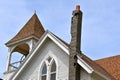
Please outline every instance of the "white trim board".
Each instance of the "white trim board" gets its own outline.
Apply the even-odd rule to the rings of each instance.
[[[69,50],[68,46],[67,46],[61,41],[50,32],[47,30],[40,39],[34,48],[32,52],[33,53],[28,53],[30,54],[26,61],[25,62],[14,75],[14,76],[11,77],[11,80],[15,80],[17,77],[27,64],[32,58],[40,47],[41,47],[44,42],[47,38],[49,38],[57,45],[64,51],[65,51],[65,54],[66,52],[69,56]]]

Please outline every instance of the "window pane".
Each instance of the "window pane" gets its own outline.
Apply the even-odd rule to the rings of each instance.
[[[47,67],[45,63],[44,64],[42,71],[42,74],[46,74],[47,72]]]
[[[56,65],[54,60],[51,67],[51,72],[55,72],[56,70]]]
[[[56,80],[56,73],[52,74],[51,75],[51,79],[49,80]]]
[[[42,76],[42,80],[46,80],[46,75],[44,76]]]

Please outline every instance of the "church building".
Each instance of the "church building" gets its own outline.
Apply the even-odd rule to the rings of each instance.
[[[7,59],[6,70],[4,73],[3,80],[120,80],[120,76],[119,78],[117,75],[114,75],[113,71],[109,70],[111,66],[106,64],[107,62],[108,64],[107,60],[110,61],[112,57],[108,59],[109,58],[97,60],[95,61],[91,59],[87,56],[82,53],[81,46],[81,39],[82,19],[82,12],[79,5],[77,5],[75,10],[72,12],[71,25],[71,39],[70,43],[68,43],[61,39],[57,36],[48,30],[45,30],[40,21],[36,13],[34,13],[32,17],[29,20],[17,34],[5,44],[8,48],[8,55]],[[12,62],[12,58],[13,54],[15,54],[18,53],[22,55],[20,60],[16,61],[17,62]],[[107,67],[105,66],[109,66],[108,70]]]

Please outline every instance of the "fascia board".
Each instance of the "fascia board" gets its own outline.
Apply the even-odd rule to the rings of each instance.
[[[69,50],[68,46],[67,46],[64,44],[52,34],[49,32],[48,37],[53,41],[63,50],[69,55]]]
[[[28,40],[32,38],[36,38],[34,39],[39,40],[38,38],[32,35],[33,36],[30,36],[26,38],[21,39],[11,43],[6,44],[6,46],[10,46],[18,43],[23,41]]]
[[[77,58],[77,62],[81,67],[82,65],[82,68],[86,70],[89,74],[92,74],[93,72],[99,75],[107,80],[111,80],[109,78],[100,73],[101,72],[96,71],[83,60],[81,60],[83,59],[79,57],[79,56],[77,56],[78,60]]]
[[[77,63],[90,74],[93,73],[94,69],[91,67],[83,60],[78,56],[77,57]]]
[[[31,54],[24,64],[22,66],[14,76],[13,76],[12,80],[15,80],[19,74],[24,68],[26,65],[30,60],[38,49],[40,47],[38,46],[42,46],[41,45],[46,38],[48,36],[45,36],[36,48]]]
[[[26,61],[23,65],[18,71],[12,78],[12,80],[15,80],[19,74],[24,68],[26,65],[34,55],[42,44],[44,43],[45,39],[47,39],[47,37],[51,39],[53,41],[61,48],[68,54],[69,54],[69,51],[67,46],[63,45],[63,43],[59,41],[61,40],[59,40],[48,31],[46,31],[44,35],[43,35],[41,40],[40,38],[40,42],[39,40],[38,44],[34,50]]]
[[[110,79],[104,75],[97,71],[95,71],[93,72],[99,75],[107,80],[112,80]]]

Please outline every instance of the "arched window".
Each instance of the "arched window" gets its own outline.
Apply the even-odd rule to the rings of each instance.
[[[42,80],[46,80],[47,72],[47,67],[45,63],[44,64],[42,70],[42,78],[41,76]]]
[[[41,80],[56,80],[56,64],[53,58],[49,57],[44,61],[43,66],[41,72]]]
[[[54,60],[51,66],[51,74],[50,72],[51,75],[50,80],[56,80],[56,65]]]

